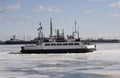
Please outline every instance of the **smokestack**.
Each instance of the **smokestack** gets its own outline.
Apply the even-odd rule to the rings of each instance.
[[[52,38],[52,18],[50,18],[50,38]]]

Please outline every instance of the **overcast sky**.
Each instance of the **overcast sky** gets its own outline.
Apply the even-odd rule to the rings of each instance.
[[[44,33],[47,37],[49,34],[49,23],[50,17],[52,17],[53,23],[54,33],[56,28],[61,30],[64,29],[66,34],[71,34],[71,33],[74,29],[74,21],[77,21],[77,25],[79,29],[80,35],[80,37],[85,38],[102,38],[100,37],[109,38],[119,38],[120,40],[120,0],[0,0],[0,40],[8,39],[13,36],[11,35],[16,35],[17,38],[23,39],[25,35],[26,39],[32,39],[37,36],[37,29],[39,26],[39,22],[41,22],[44,30]]]

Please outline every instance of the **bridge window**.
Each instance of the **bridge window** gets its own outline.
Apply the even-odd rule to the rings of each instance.
[[[63,45],[69,45],[67,43],[63,43]]]
[[[79,45],[79,43],[75,43],[75,45]]]
[[[57,45],[59,46],[63,44],[59,43]]]
[[[55,46],[57,44],[51,44],[51,46]]]
[[[45,46],[50,46],[50,44],[45,44]]]
[[[69,43],[69,45],[73,45],[73,43]]]

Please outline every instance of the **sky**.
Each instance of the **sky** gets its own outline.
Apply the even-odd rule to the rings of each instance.
[[[13,35],[16,35],[17,38],[21,39],[25,38],[27,40],[33,39],[38,36],[37,35],[38,32],[37,29],[39,26],[39,21],[42,24],[44,33],[45,36],[49,36],[50,20],[50,18],[52,18],[53,26],[53,34],[55,31],[55,29],[60,29],[61,32],[63,28],[65,32],[65,35],[69,34],[70,35],[74,29],[74,23],[76,20],[77,24],[77,30],[79,30],[81,39],[82,38],[112,38],[112,39],[116,38],[120,39],[120,0],[0,0],[0,40],[6,40],[10,39]]]

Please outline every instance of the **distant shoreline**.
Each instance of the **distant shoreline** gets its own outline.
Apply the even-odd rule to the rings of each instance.
[[[82,40],[80,41],[87,43],[85,42],[96,43],[120,43],[120,40],[116,39],[96,39],[98,40],[90,39],[85,39],[87,40]],[[17,44],[36,44],[37,42],[37,40],[24,41],[24,40],[15,41],[11,41],[7,40],[9,41],[0,41],[0,45],[9,45],[9,44],[11,45],[14,44],[12,45]]]

